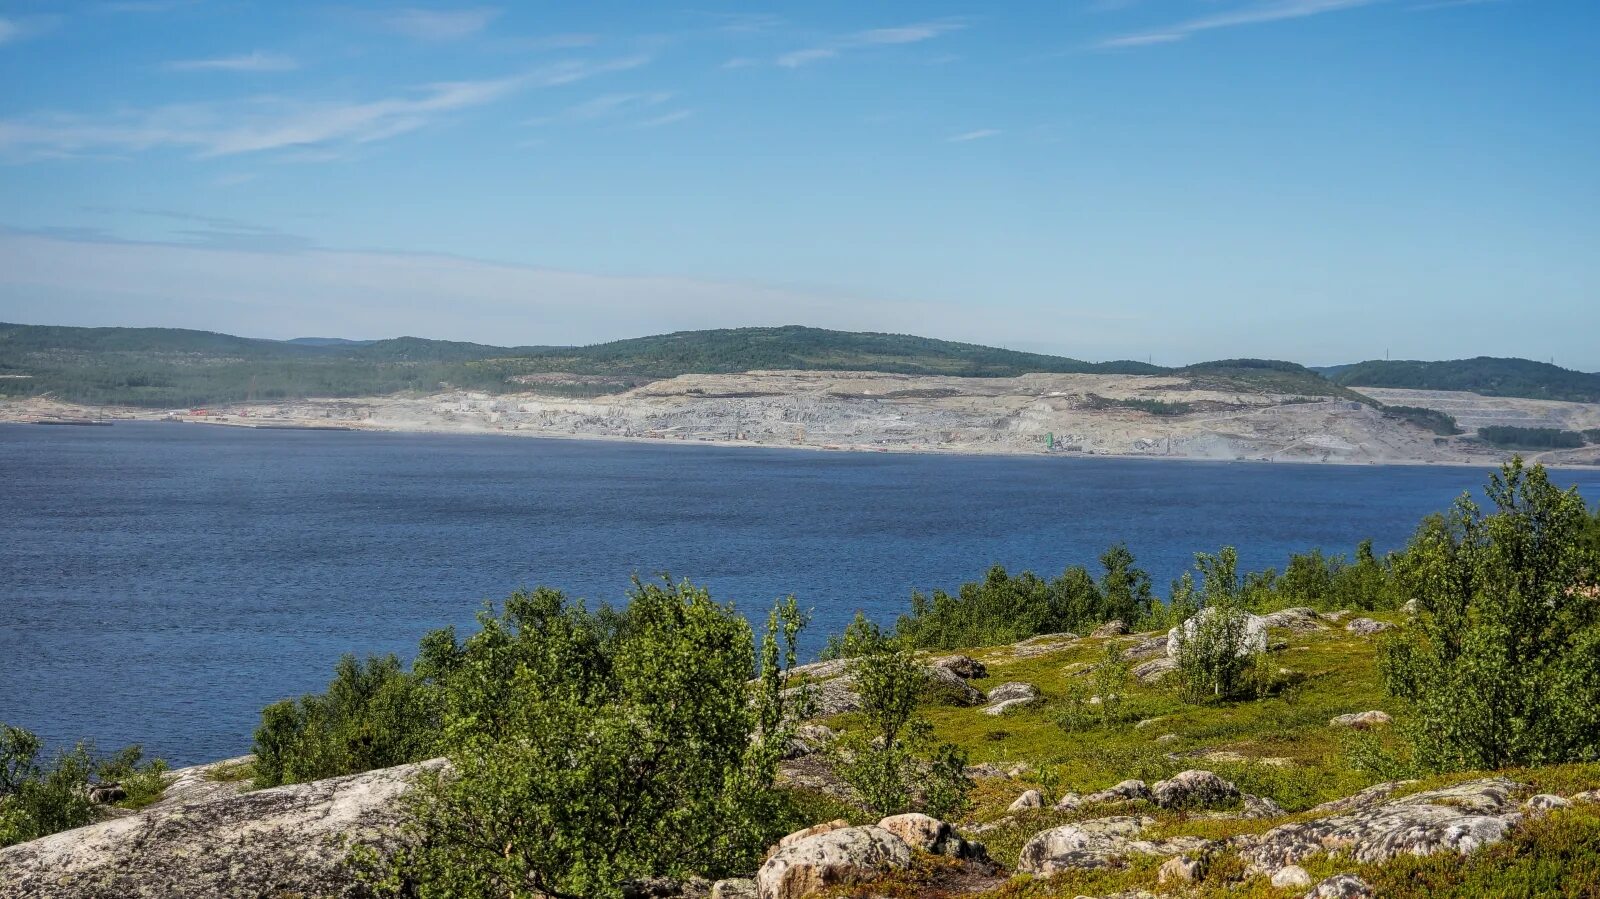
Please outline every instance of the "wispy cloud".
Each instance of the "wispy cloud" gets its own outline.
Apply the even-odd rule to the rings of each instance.
[[[639,130],[660,127],[683,121],[693,116],[693,110],[685,109],[680,109],[642,120],[631,125],[632,129]]]
[[[421,129],[452,113],[490,104],[521,90],[572,84],[606,73],[645,65],[649,58],[640,56],[592,62],[570,61],[503,78],[426,84],[397,96],[362,102],[332,102],[263,97],[230,103],[177,104],[122,112],[102,119],[61,113],[0,120],[0,150],[24,158],[93,152],[136,152],[165,148],[188,149],[203,158],[292,149],[324,154],[335,148],[373,143]]]
[[[218,71],[241,72],[272,72],[293,70],[299,67],[298,60],[288,56],[256,51],[246,54],[225,57],[172,61],[163,66],[170,71]]]
[[[839,56],[839,51],[829,48],[818,47],[789,52],[779,56],[774,60],[778,66],[788,68],[795,68],[815,62]]]
[[[954,135],[946,138],[946,142],[955,143],[960,143],[989,138],[997,136],[1002,132],[997,129],[978,129]]]
[[[6,44],[37,36],[48,31],[57,24],[57,18],[52,16],[40,16],[12,17],[0,16],[0,45]]]
[[[1199,33],[1227,28],[1297,19],[1374,5],[1387,0],[1271,0],[1230,11],[1187,20],[1162,28],[1118,36],[1101,41],[1097,46],[1103,49],[1121,49],[1179,42]]]
[[[482,7],[456,10],[440,10],[416,8],[400,9],[382,16],[381,21],[387,29],[416,39],[446,41],[468,37],[481,31],[500,14],[500,9]]]
[[[900,26],[871,29],[842,35],[813,47],[796,50],[778,56],[773,62],[780,67],[795,68],[823,60],[838,57],[844,52],[866,48],[920,43],[963,28],[966,23],[957,19],[942,19]]]

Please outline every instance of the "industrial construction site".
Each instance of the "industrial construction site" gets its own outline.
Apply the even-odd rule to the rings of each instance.
[[[485,433],[561,438],[660,440],[856,451],[1100,455],[1185,459],[1347,463],[1490,463],[1509,454],[1472,437],[1478,427],[1501,425],[1585,430],[1600,427],[1600,404],[1489,397],[1464,392],[1364,389],[1375,404],[1344,398],[1208,389],[1178,375],[1032,374],[1006,378],[972,378],[861,372],[757,371],[739,374],[683,375],[604,395],[577,398],[560,394],[583,382],[546,378],[512,394],[459,391],[363,398],[244,403],[201,409],[157,410],[81,407],[41,398],[0,403],[0,419],[15,421],[87,421],[156,420],[246,427]],[[1384,406],[1409,406],[1445,411],[1459,422],[1463,435],[1445,436],[1385,413]],[[1530,454],[1546,464],[1600,465],[1600,445]]]

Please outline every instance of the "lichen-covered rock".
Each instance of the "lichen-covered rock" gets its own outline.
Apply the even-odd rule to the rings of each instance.
[[[1345,629],[1349,632],[1359,635],[1366,636],[1378,633],[1393,628],[1392,624],[1365,617],[1360,617],[1352,620],[1347,624]]]
[[[1239,817],[1247,819],[1268,819],[1282,816],[1287,814],[1286,810],[1272,799],[1248,794],[1241,794],[1242,810]]]
[[[1570,807],[1573,803],[1565,798],[1552,794],[1539,794],[1529,798],[1522,803],[1522,808],[1531,813],[1540,813]]]
[[[1285,629],[1295,631],[1315,631],[1321,628],[1316,610],[1305,607],[1292,607],[1267,614],[1261,617],[1264,624],[1268,627]]]
[[[1297,865],[1288,865],[1273,873],[1270,880],[1273,887],[1281,889],[1308,887],[1313,884],[1309,874],[1304,868]]]
[[[1114,816],[1083,821],[1057,827],[1036,834],[1023,846],[1016,869],[1022,873],[1047,876],[1077,869],[1092,869],[1119,866],[1127,856],[1137,854],[1163,856],[1184,853],[1201,854],[1218,844],[1196,837],[1177,837],[1162,841],[1138,840],[1139,833],[1154,823],[1154,819],[1141,816]]]
[[[999,685],[989,690],[988,695],[991,702],[1000,702],[1022,698],[1036,698],[1039,694],[1038,688],[1031,684],[1019,682],[1008,682]]]
[[[1201,770],[1187,770],[1155,784],[1151,790],[1155,803],[1163,808],[1174,809],[1207,807],[1238,800],[1240,792],[1233,783],[1224,780],[1212,772]]]
[[[1084,804],[1095,803],[1112,803],[1138,801],[1150,801],[1153,797],[1150,789],[1144,781],[1135,779],[1127,779],[1107,789],[1088,794],[1081,799]]]
[[[1380,863],[1402,854],[1424,856],[1443,851],[1468,853],[1502,840],[1523,818],[1513,797],[1527,788],[1504,778],[1487,778],[1393,799],[1375,788],[1342,801],[1343,813],[1275,827],[1239,855],[1255,871],[1273,871],[1323,852],[1339,851],[1358,863]],[[1396,787],[1382,784],[1391,794]]]
[[[985,694],[971,685],[958,673],[948,667],[932,666],[926,669],[928,680],[928,693],[938,701],[948,705],[973,706],[986,702]]]
[[[779,839],[772,851],[786,847],[815,836],[850,827],[849,821],[841,818],[813,825],[791,833]]]
[[[352,896],[358,887],[347,863],[347,842],[384,848],[396,843],[403,814],[399,801],[419,772],[444,766],[443,759],[307,783],[153,807],[139,813],[56,834],[0,850],[0,896],[4,899],[125,899],[129,897],[184,897],[188,899],[230,899],[241,896],[302,895],[324,897]]]
[[[960,837],[948,823],[924,814],[916,813],[908,813],[883,818],[877,825],[901,839],[914,850],[965,860],[979,860],[987,858],[982,844],[968,842]]]
[[[1012,645],[1009,650],[1015,659],[1027,659],[1049,654],[1065,648],[1067,644],[1078,639],[1078,635],[1068,632],[1043,634],[1028,638]]]
[[[954,655],[934,659],[931,663],[931,667],[947,669],[962,679],[975,679],[987,677],[987,667],[981,662],[969,656],[963,655]]]
[[[790,688],[784,691],[785,700],[796,701],[803,695],[810,695],[812,716],[825,717],[859,710],[861,706],[860,695],[855,691],[854,676],[849,673],[826,680]]]
[[[684,880],[661,876],[627,880],[618,885],[622,899],[704,899],[711,894],[714,884],[702,878],[691,878]]]
[[[1366,712],[1344,714],[1334,717],[1329,722],[1330,726],[1341,727],[1349,727],[1362,730],[1388,725],[1392,723],[1392,716],[1380,710],[1371,710]]]
[[[1167,636],[1162,634],[1142,638],[1123,649],[1122,657],[1127,660],[1137,660],[1149,658],[1153,656],[1165,654],[1167,650]]]
[[[1043,808],[1044,804],[1043,794],[1038,789],[1031,789],[1022,793],[1007,807],[1007,812],[1017,812],[1026,810]]]
[[[219,761],[176,769],[168,773],[168,783],[159,800],[146,808],[168,807],[235,796],[249,789],[251,785],[247,768],[255,762],[254,754]]]
[[[1238,656],[1247,656],[1266,652],[1268,647],[1267,628],[1263,618],[1249,613],[1239,612],[1242,620],[1235,651]],[[1207,607],[1169,631],[1167,639],[1167,654],[1175,659],[1179,656],[1182,643],[1193,638],[1201,626],[1220,612],[1214,607]]]
[[[1305,895],[1304,899],[1365,899],[1374,895],[1370,886],[1358,877],[1348,874],[1338,874],[1325,879],[1317,884],[1312,890]]]
[[[1177,669],[1179,661],[1172,657],[1158,657],[1141,663],[1130,670],[1132,676],[1142,683],[1153,684],[1158,682]]]
[[[831,887],[851,879],[881,875],[911,865],[912,853],[905,841],[878,825],[842,828],[803,839],[780,848],[762,865],[755,878],[759,899],[801,899],[819,894]]]
[[[1099,626],[1091,633],[1092,637],[1101,638],[1125,635],[1129,632],[1128,625],[1121,619],[1114,619]]]
[[[837,732],[823,725],[817,724],[806,724],[797,727],[785,752],[784,759],[798,759],[824,750],[837,739]]]
[[[1202,878],[1204,869],[1203,860],[1185,855],[1178,855],[1172,857],[1162,864],[1158,870],[1157,882],[1161,885],[1193,882]]]

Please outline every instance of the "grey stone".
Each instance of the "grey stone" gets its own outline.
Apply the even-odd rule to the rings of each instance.
[[[1174,809],[1206,807],[1236,800],[1241,796],[1235,785],[1208,771],[1191,769],[1159,782],[1152,787],[1154,802],[1164,808]]]
[[[878,825],[843,828],[805,838],[778,849],[762,865],[755,878],[759,899],[800,899],[821,894],[830,888],[850,879],[880,875],[910,866],[912,858],[911,849],[904,840]]]

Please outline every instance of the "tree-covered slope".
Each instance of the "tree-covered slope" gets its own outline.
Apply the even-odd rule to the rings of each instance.
[[[0,395],[53,397],[72,402],[178,408],[238,401],[379,395],[451,387],[490,391],[522,389],[514,379],[521,375],[562,373],[613,379],[612,390],[656,378],[763,370],[857,370],[919,375],[1005,377],[1033,373],[1162,374],[1181,376],[1204,388],[1307,396],[1362,397],[1295,363],[1245,359],[1202,364],[1175,370],[1133,361],[1098,362],[899,334],[837,331],[795,326],[685,331],[578,347],[503,347],[411,337],[357,341],[322,338],[276,341],[181,329],[45,327],[0,323]]]
[[[1600,402],[1600,376],[1567,369],[1547,363],[1515,358],[1477,357],[1469,359],[1430,362],[1424,361],[1370,361],[1344,367],[1331,376],[1338,384],[1350,387],[1367,387],[1467,391],[1486,395],[1583,402]]]

